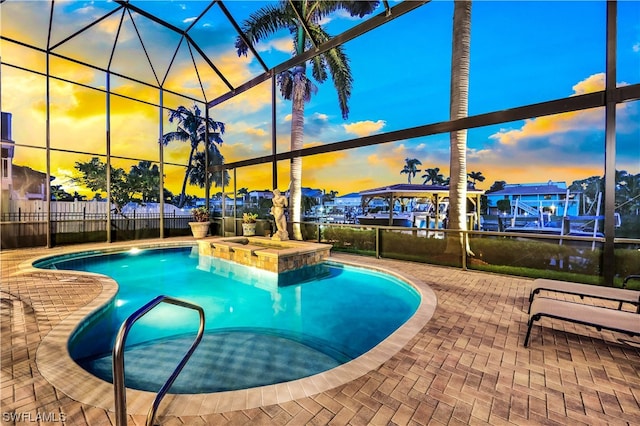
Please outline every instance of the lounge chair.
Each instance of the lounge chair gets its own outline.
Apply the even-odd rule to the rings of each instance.
[[[530,304],[530,313],[527,332],[524,342],[524,347],[528,346],[531,331],[534,321],[538,321],[543,317],[547,317],[595,327],[598,331],[606,329],[627,334],[631,336],[640,336],[640,314],[628,311],[619,310],[603,307],[571,302],[543,297],[538,297]]]
[[[535,296],[539,294],[542,290],[550,292],[576,295],[583,299],[585,296],[600,299],[615,301],[619,302],[618,309],[620,310],[624,302],[632,304],[636,307],[636,313],[640,313],[640,291],[627,289],[625,288],[629,280],[634,279],[640,279],[640,275],[631,275],[626,277],[623,283],[623,288],[606,287],[602,286],[576,283],[563,281],[544,279],[537,279],[533,281],[533,285],[529,299],[530,304],[529,309],[529,313],[531,313],[531,309]]]

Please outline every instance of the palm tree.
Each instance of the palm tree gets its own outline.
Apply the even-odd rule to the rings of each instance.
[[[225,124],[212,119],[201,116],[201,110],[195,104],[192,111],[182,105],[175,110],[171,110],[169,114],[169,122],[177,121],[177,130],[163,135],[161,142],[166,146],[170,142],[175,141],[188,142],[191,147],[184,178],[178,203],[178,207],[183,207],[185,202],[186,190],[187,181],[194,166],[194,155],[198,150],[200,143],[205,144],[209,151],[214,153],[214,157],[221,156],[217,147],[223,143],[220,135],[225,133]]]
[[[491,186],[486,192],[487,194],[490,193],[502,190],[505,188],[506,182],[507,181],[494,181],[494,182]]]
[[[246,201],[247,201],[247,197],[249,193],[248,188],[244,187],[241,188],[236,191],[236,195],[238,195],[242,196],[243,206],[244,210],[245,209],[248,207]]]
[[[203,188],[208,184],[207,193],[210,189],[212,184],[216,187],[228,186],[230,179],[228,171],[220,172],[214,172],[208,171],[211,167],[224,164],[224,158],[215,144],[211,144],[208,148],[208,152],[206,156],[204,151],[197,151],[193,157],[193,166],[189,172],[188,176],[190,184]],[[208,165],[207,162],[207,156],[208,158]]]
[[[160,175],[158,165],[146,160],[141,160],[139,164],[131,167],[128,178],[130,185],[141,194],[142,202],[160,202]]]
[[[629,215],[633,215],[638,216],[640,213],[640,173],[634,175],[629,175],[630,177],[625,186],[626,196],[626,200],[620,205],[621,211],[626,211]],[[624,210],[621,209],[624,207]]]
[[[405,172],[408,176],[408,183],[411,184],[411,178],[416,176],[417,173],[421,171],[421,170],[417,168],[417,166],[422,164],[419,160],[414,158],[412,159],[406,158],[404,167],[400,172],[401,174],[405,174]]]
[[[424,180],[423,184],[426,185],[430,181],[432,185],[442,185],[444,181],[444,176],[440,173],[440,169],[437,167],[435,168],[431,168],[425,169],[425,173],[421,176]]]
[[[626,171],[620,171],[616,170],[616,194],[615,198],[616,210],[622,215],[637,215],[640,204],[640,174],[635,175],[631,174]]]
[[[51,185],[50,193],[51,195],[51,200],[54,201],[72,201],[73,199],[73,195],[69,194],[61,185]]]
[[[485,176],[482,175],[482,172],[478,172],[472,171],[468,173],[468,177],[473,180],[472,184],[475,189],[475,187],[476,181],[482,182],[485,180]]]
[[[84,162],[76,162],[74,168],[80,172],[80,176],[75,177],[71,179],[71,182],[84,186],[93,191],[107,192],[110,196],[108,201],[113,204],[113,211],[122,215],[122,210],[125,205],[130,202],[137,202],[133,195],[137,192],[128,181],[128,175],[124,169],[118,168],[110,167],[110,178],[108,183],[107,178],[107,164],[103,162],[97,157],[93,157],[91,160]]]
[[[345,10],[352,16],[362,17],[373,12],[380,1],[336,1],[304,0],[302,1],[282,1],[275,5],[264,6],[251,15],[242,25],[242,31],[249,42],[254,45],[269,36],[283,29],[288,30],[293,37],[294,57],[317,45],[329,41],[331,37],[321,25],[322,21],[333,12]],[[291,138],[291,151],[303,149],[304,104],[316,89],[306,74],[307,63],[302,63],[278,75],[276,81],[284,98],[292,101]],[[353,79],[347,57],[342,46],[337,46],[312,58],[310,62],[313,78],[320,83],[326,81],[329,71],[337,91],[340,108],[344,119],[349,115],[348,102],[351,92]],[[302,239],[300,228],[302,195],[301,191],[302,171],[302,157],[296,157],[291,160],[290,173],[290,201],[291,219],[294,223],[293,234],[294,239]],[[246,55],[249,49],[243,38],[238,37],[235,45],[238,55]]]
[[[468,117],[468,99],[471,27],[471,1],[455,1],[454,6],[452,52],[450,91],[450,121]],[[448,228],[455,230],[466,230],[466,222],[467,174],[466,167],[467,129],[450,132],[450,175],[449,213]],[[464,233],[448,233],[445,253],[454,255],[463,254],[473,255],[468,244],[464,244]]]

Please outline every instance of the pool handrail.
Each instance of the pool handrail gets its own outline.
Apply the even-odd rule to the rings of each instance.
[[[178,365],[158,392],[148,413],[146,423],[147,426],[152,426],[158,408],[163,398],[201,341],[204,332],[205,324],[205,317],[203,308],[197,305],[178,299],[169,296],[159,295],[130,315],[122,324],[118,332],[113,348],[112,366],[115,401],[116,426],[127,426],[126,394],[124,364],[124,350],[126,338],[131,328],[135,322],[158,305],[163,302],[195,310],[199,312],[200,323],[197,335],[190,347]]]

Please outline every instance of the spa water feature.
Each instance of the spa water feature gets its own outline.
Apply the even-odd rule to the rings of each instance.
[[[307,266],[318,265],[329,258],[331,245],[304,241],[284,240],[276,240],[265,237],[252,237],[215,237],[198,240],[199,254],[231,261],[242,265],[249,266],[272,272],[279,273],[301,269]]]

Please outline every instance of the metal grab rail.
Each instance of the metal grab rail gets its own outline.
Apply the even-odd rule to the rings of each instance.
[[[200,306],[184,301],[167,296],[161,295],[155,298],[128,317],[122,324],[116,337],[113,349],[112,365],[113,373],[113,379],[115,398],[115,404],[116,426],[127,426],[126,390],[125,385],[124,358],[124,348],[126,338],[131,328],[135,322],[159,304],[163,302],[199,311],[200,323],[196,338],[176,368],[158,392],[150,409],[147,416],[146,425],[151,426],[155,418],[156,413],[161,401],[193,353],[200,342],[204,332],[205,322],[204,311]]]

